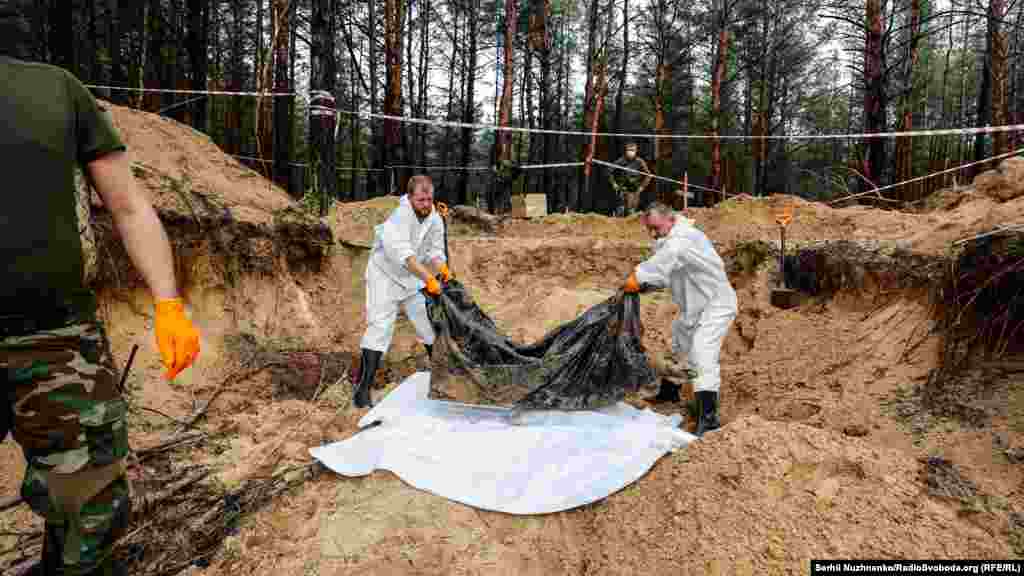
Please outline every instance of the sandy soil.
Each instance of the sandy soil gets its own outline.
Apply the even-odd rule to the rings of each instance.
[[[650,574],[655,573],[806,574],[811,557],[1018,557],[1022,551],[1017,513],[1024,510],[1019,459],[1008,457],[1024,444],[1024,376],[1007,374],[983,427],[926,415],[907,393],[938,363],[938,344],[925,295],[906,291],[889,294],[846,292],[784,312],[768,304],[775,264],[769,261],[754,273],[734,278],[742,309],[723,349],[723,429],[658,463],[649,475],[605,501],[578,510],[540,517],[517,517],[479,511],[414,490],[387,472],[352,481],[327,472],[244,520],[209,567],[191,567],[191,574]],[[152,445],[175,425],[146,407],[179,419],[189,415],[236,367],[223,338],[243,332],[265,342],[290,343],[321,352],[356,354],[363,327],[363,272],[373,228],[394,206],[395,198],[334,207],[327,221],[337,242],[317,270],[292,266],[278,257],[271,272],[244,272],[235,283],[227,281],[216,255],[199,249],[190,254],[186,296],[203,336],[201,360],[173,384],[162,380],[152,332],[151,302],[142,290],[103,288],[103,312],[119,366],[124,364],[133,343],[141,346],[128,382],[136,409],[131,418],[133,446]],[[500,326],[516,339],[531,340],[611,294],[651,246],[637,218],[615,220],[593,215],[553,215],[533,220],[505,220],[494,235],[454,222],[449,236],[453,270]],[[785,197],[730,201],[712,209],[694,209],[691,214],[723,253],[748,240],[777,241],[773,209],[787,201],[797,205],[786,245],[830,239],[874,239],[903,243],[915,251],[941,255],[952,241],[997,225],[1024,222],[1024,197],[1001,203],[967,188],[916,214],[857,207],[839,209]],[[282,395],[266,372],[231,387],[211,409],[201,427],[228,433],[227,439],[190,456],[218,468],[217,480],[228,487],[288,463],[309,461],[307,448],[351,436],[361,413],[349,407],[349,383],[343,378],[328,385],[315,404]],[[244,221],[266,222],[269,214],[288,205],[287,196],[218,151],[206,138],[166,120],[116,107],[115,117],[139,162],[154,173],[189,182]],[[411,326],[402,319],[379,379],[386,389],[426,363]],[[643,295],[644,341],[652,355],[666,351],[675,307],[663,293]],[[20,454],[9,440],[0,447],[0,494],[14,494],[20,477]],[[0,514],[0,530],[27,530],[38,524],[23,507]],[[160,184],[149,186],[158,207],[179,201]],[[677,405],[657,407],[668,412],[686,411]]]

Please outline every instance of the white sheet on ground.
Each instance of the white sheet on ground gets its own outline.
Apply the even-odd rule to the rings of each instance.
[[[576,412],[527,412],[516,415],[508,408],[469,405],[428,399],[429,373],[421,372],[410,376],[359,421],[362,431],[346,440],[310,449],[311,455],[333,471],[346,476],[365,476],[378,469],[389,470],[414,487],[477,508],[516,514],[540,514],[567,510],[603,499],[642,477],[659,458],[697,438],[679,428],[680,415],[669,417],[621,403],[600,411]],[[365,428],[379,419],[381,425]]]

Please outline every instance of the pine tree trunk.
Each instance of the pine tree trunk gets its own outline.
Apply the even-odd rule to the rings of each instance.
[[[377,48],[376,44],[377,32],[377,0],[367,0],[368,12],[368,28],[370,32],[368,40],[369,49],[370,91],[370,108],[372,114],[380,113],[378,93],[379,80]],[[373,167],[378,170],[384,169],[387,162],[387,156],[385,148],[383,124],[379,119],[374,118],[369,121],[371,133],[371,140],[374,150],[374,158]],[[381,194],[382,188],[385,195],[387,194],[386,188],[389,175],[385,172],[371,172],[368,178],[368,192],[367,197],[375,197]]]
[[[50,24],[49,35],[49,44],[51,55],[50,62],[65,69],[76,75],[81,75],[77,68],[75,54],[75,39],[73,27],[73,12],[66,4],[66,0],[50,0],[49,11],[49,20]]]
[[[402,18],[404,2],[400,0],[385,0],[385,50],[386,82],[383,115],[402,116]],[[383,128],[384,136],[384,152],[387,160],[386,165],[405,164],[407,155],[403,151],[402,126],[400,122],[393,120],[385,120]],[[399,194],[404,193],[407,169],[393,171],[393,177],[397,180],[393,184],[397,186]]]
[[[864,99],[865,132],[871,133],[884,131],[886,122],[886,101],[885,82],[883,74],[882,15],[882,7],[881,0],[866,0],[866,40],[864,73],[866,89]],[[885,159],[885,141],[880,138],[872,138],[867,145],[868,149],[862,175],[877,186],[881,185],[880,179]],[[861,180],[861,191],[867,191],[871,187]]]
[[[628,64],[630,55],[629,34],[629,0],[624,0],[623,9],[624,22],[623,25],[623,55],[621,65],[618,76],[618,83],[615,101],[614,128],[614,133],[622,133],[624,106],[624,89],[626,82],[628,71]],[[614,147],[614,155],[619,158],[624,152],[624,148],[622,139],[616,139],[616,144]]]
[[[144,66],[146,73],[146,88],[160,88],[165,87],[163,80],[163,60],[161,56],[163,49],[166,35],[165,24],[160,0],[149,0],[148,5],[148,17],[146,23],[148,31],[148,38],[147,57]],[[143,97],[144,109],[155,112],[162,105],[163,95],[159,93],[145,93]]]
[[[292,132],[292,97],[273,97],[273,180],[291,195],[301,195],[301,191],[296,191],[291,188],[290,167]],[[289,55],[290,23],[290,0],[273,0],[273,16],[274,30],[273,34],[274,54],[274,91],[278,93],[291,92]]]
[[[414,1],[405,12],[404,22],[399,28],[405,30],[404,38],[405,52],[405,72],[407,83],[406,91],[402,96],[402,103],[399,107],[403,114],[407,114],[413,117],[421,117],[422,112],[418,110],[416,96],[416,81],[422,82],[424,78],[416,79],[414,73],[416,69],[414,65],[412,46],[414,36],[412,8],[417,5]],[[417,157],[417,152],[413,147],[415,139],[411,133],[415,130],[416,124],[403,124],[401,128],[401,140],[403,149],[407,152],[404,164],[414,164],[413,159]],[[401,180],[401,190],[405,190],[404,186],[412,170],[405,170],[406,177]]]
[[[456,120],[455,101],[455,77],[459,53],[460,40],[459,11],[453,10],[453,38],[448,77],[448,96],[445,119],[449,121]],[[453,129],[449,126],[445,127],[444,143],[442,151],[442,164],[447,166],[451,162],[454,145],[454,138]],[[444,200],[452,205],[456,199],[450,188],[448,172],[445,172],[443,177],[445,194]]]
[[[463,72],[466,76],[466,96],[463,102],[463,122],[472,124],[475,120],[475,82],[478,53],[477,47],[478,29],[478,20],[480,5],[480,0],[473,0],[470,7],[468,22],[469,49],[467,53],[467,64]],[[462,134],[461,164],[465,166],[471,165],[472,129],[463,127]],[[462,170],[459,186],[459,204],[469,204],[468,174]]]
[[[908,29],[908,54],[905,66],[903,91],[902,95],[900,131],[908,132],[913,130],[913,116],[912,111],[914,88],[914,73],[918,58],[918,38],[920,23],[921,0],[911,0],[910,7],[910,23]],[[913,175],[913,138],[903,137],[896,140],[895,161],[895,181],[899,182],[911,179]],[[896,197],[904,203],[915,199],[913,184],[901,186],[896,189]]]
[[[983,64],[981,72],[980,85],[977,96],[976,114],[978,127],[983,127],[989,125],[992,119],[993,89],[992,83],[993,77],[992,69],[993,57],[993,21],[992,6],[990,2],[987,20],[986,49],[983,59]],[[977,162],[982,160],[986,155],[986,142],[987,134],[976,134],[974,142],[974,151],[973,160]],[[983,165],[975,165],[970,171],[975,176],[991,167]]]
[[[590,13],[588,20],[587,72],[586,88],[584,102],[584,123],[586,130],[594,130],[599,114],[597,113],[598,101],[600,100],[598,86],[602,83],[595,80],[595,68],[599,66],[595,58],[598,0],[591,0]],[[583,169],[583,177],[579,180],[578,193],[579,209],[584,212],[594,211],[596,204],[590,190],[592,182],[593,169],[590,162],[594,152],[593,138],[587,141],[582,150],[582,160],[586,163]]]
[[[192,80],[191,85],[192,90],[202,91],[207,89],[208,60],[207,53],[209,18],[209,2],[205,0],[189,0],[189,32],[188,36],[191,76]],[[207,110],[208,102],[206,98],[202,98],[195,101],[192,105],[192,116],[193,126],[198,130],[206,133],[209,129],[207,122]]]
[[[428,78],[429,72],[427,56],[430,50],[429,30],[431,7],[430,0],[423,0],[423,14],[421,18],[420,59],[419,77],[421,77],[419,99],[419,109],[422,116],[427,117],[428,95]],[[427,164],[426,149],[426,127],[422,125],[417,126],[419,162],[422,166]]]
[[[1008,116],[1008,57],[1009,49],[1007,36],[1001,23],[1006,14],[1006,0],[990,0],[990,7],[989,31],[991,51],[992,124],[996,126],[1006,125]],[[1009,152],[1008,132],[995,132],[993,136],[993,155],[999,155]],[[991,169],[993,165],[984,165],[980,168]]]
[[[110,58],[110,70],[109,81],[112,86],[124,86],[126,80],[122,64],[121,39],[125,12],[122,8],[124,3],[116,0],[106,0],[107,28],[107,48]],[[110,95],[112,103],[121,104],[126,100],[123,98],[124,92],[119,90],[113,90]]]
[[[539,0],[534,4],[539,10],[538,17],[543,18],[540,46],[542,83],[540,88],[541,124],[543,129],[552,130],[551,75],[551,41],[547,26],[550,19],[550,0]],[[543,169],[542,174],[542,185],[549,211],[557,210],[565,203],[554,188],[553,175],[551,169]],[[542,164],[550,164],[555,143],[553,134],[545,133],[543,139]]]
[[[505,12],[503,82],[499,111],[499,126],[508,127],[510,122],[514,73],[514,62],[513,43],[516,37],[516,30],[518,18],[518,11],[517,0],[505,0]],[[511,132],[505,131],[499,131],[496,136],[498,161],[509,160],[511,156]]]
[[[721,101],[721,88],[726,72],[726,67],[729,37],[727,27],[726,0],[719,0],[721,4],[718,21],[718,37],[715,55],[711,88],[712,104],[711,117],[713,137],[711,155],[711,188],[719,191],[723,190],[723,184],[721,150],[721,143],[719,139],[722,108]]]
[[[88,75],[86,78],[91,82],[100,82],[103,78],[100,73],[99,56],[99,36],[96,18],[96,4],[95,0],[86,0],[85,10],[88,18],[88,43],[90,54],[88,65]]]
[[[334,46],[336,9],[335,0],[313,0],[311,17],[310,78],[311,107],[309,124],[311,165],[309,173],[314,179],[310,186],[319,192],[321,217],[327,215],[328,207],[337,197],[337,177],[334,133],[336,120],[334,95],[337,70]]]

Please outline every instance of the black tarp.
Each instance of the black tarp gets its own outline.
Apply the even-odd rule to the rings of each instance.
[[[642,329],[639,312],[639,296],[621,292],[590,308],[577,318],[552,330],[539,341],[531,344],[521,344],[511,341],[474,302],[466,288],[456,280],[451,280],[438,298],[427,296],[427,310],[436,334],[432,360],[430,397],[476,404],[510,406],[523,409],[584,410],[611,405],[623,399],[625,395],[655,380],[655,374],[647,360],[641,341]]]

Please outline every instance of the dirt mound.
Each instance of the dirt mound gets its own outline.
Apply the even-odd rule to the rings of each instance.
[[[986,195],[997,201],[1003,202],[1024,196],[1024,157],[1012,157],[1003,161],[996,169],[987,171],[980,174],[974,179],[974,186],[979,193]]]
[[[301,210],[284,191],[223,152],[204,134],[168,118],[106,103],[111,111],[113,122],[127,144],[135,177],[152,201],[174,244],[181,283],[186,286],[191,283],[189,262],[201,260],[204,254],[215,254],[222,267],[221,274],[232,284],[245,272],[275,273],[283,262],[292,265],[317,265],[333,242],[330,228]],[[126,288],[140,285],[140,279],[130,264],[99,197],[94,192],[90,195],[92,206],[92,229],[97,255],[87,255],[88,261],[99,261],[95,281],[102,285]]]
[[[206,200],[223,203],[236,219],[269,224],[268,215],[294,204],[285,191],[225,153],[206,135],[172,119],[104,102],[111,110],[114,124],[126,142],[135,170],[135,175],[150,193],[159,210],[190,214],[189,205]],[[183,197],[182,192],[190,193],[195,199]],[[174,189],[176,183],[182,189]]]
[[[744,417],[658,465],[642,485],[611,497],[595,517],[591,541],[598,543],[587,573],[685,573],[696,566],[710,574],[805,573],[811,558],[1006,558],[1012,554],[1008,541],[1010,527],[986,510],[975,508],[980,496],[976,488],[946,491],[959,497],[943,497],[940,490],[928,490],[929,483],[948,486],[950,475],[937,476],[904,453],[799,424],[771,423],[756,417]],[[969,506],[974,514],[963,514]]]

